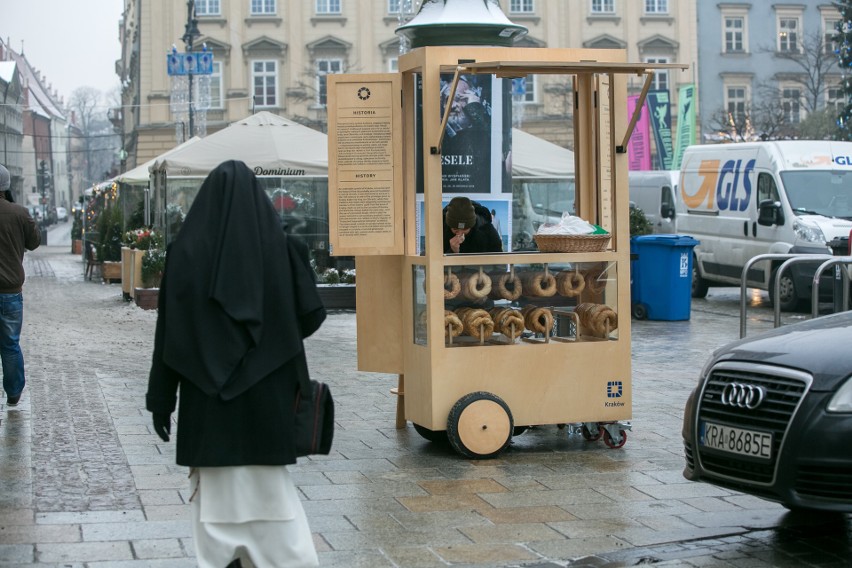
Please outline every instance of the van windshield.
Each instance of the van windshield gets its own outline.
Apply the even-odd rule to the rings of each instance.
[[[537,214],[548,216],[555,217],[557,223],[561,219],[563,212],[574,213],[574,198],[573,183],[562,180],[552,183],[527,183],[532,207]]]
[[[791,207],[795,213],[802,215],[811,214],[848,219],[852,219],[852,172],[819,170],[793,171],[782,172],[781,176]]]

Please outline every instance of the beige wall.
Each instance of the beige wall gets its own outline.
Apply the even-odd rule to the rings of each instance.
[[[387,72],[389,59],[398,55],[394,31],[399,24],[395,15],[388,14],[385,0],[342,0],[342,13],[338,16],[316,16],[312,0],[278,0],[278,13],[267,17],[248,17],[249,0],[221,0],[222,15],[198,17],[201,36],[196,45],[206,42],[213,49],[215,60],[223,62],[225,109],[208,112],[208,134],[252,113],[249,61],[255,58],[278,60],[278,106],[265,109],[319,128],[324,128],[325,111],[315,103],[314,60],[318,57],[341,57],[346,71],[356,73]],[[529,28],[526,44],[547,47],[600,47],[605,45],[626,47],[629,61],[643,60],[649,56],[663,56],[674,62],[691,64],[697,59],[695,0],[669,0],[668,16],[647,17],[643,13],[644,2],[637,0],[614,0],[615,15],[594,18],[590,13],[591,0],[536,0],[533,15],[510,14],[508,0],[499,1],[507,17]],[[125,26],[136,26],[138,9],[138,46],[133,46],[134,33],[124,33],[126,43],[122,61],[130,84],[124,98],[127,106],[138,89],[138,122],[125,118],[131,156],[128,167],[152,158],[176,144],[174,123],[169,110],[170,79],[166,70],[166,54],[173,44],[182,52],[187,4],[173,0],[125,0]],[[524,129],[569,147],[570,135],[564,119],[565,97],[547,96],[524,112]],[[674,97],[679,85],[694,80],[691,72],[671,72],[669,86]],[[133,69],[130,63],[133,50],[137,49],[139,65]],[[642,82],[630,78],[631,91],[638,92]]]

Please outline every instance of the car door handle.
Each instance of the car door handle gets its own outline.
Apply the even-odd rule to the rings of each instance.
[[[744,221],[744,226],[743,228],[744,232],[744,236],[748,236],[748,221]]]

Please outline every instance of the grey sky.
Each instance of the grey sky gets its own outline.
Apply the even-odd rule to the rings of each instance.
[[[93,87],[105,93],[120,85],[115,70],[115,61],[121,57],[121,47],[119,41],[119,23],[123,7],[123,0],[0,0],[0,36],[17,52],[21,52],[23,40],[23,51],[31,65],[40,71],[45,79],[67,102],[74,89],[84,86]]]

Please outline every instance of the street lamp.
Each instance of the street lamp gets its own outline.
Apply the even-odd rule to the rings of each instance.
[[[196,135],[196,118],[199,118],[198,134],[203,136],[206,132],[206,111],[209,106],[209,80],[213,67],[213,55],[204,45],[201,53],[193,53],[194,41],[202,35],[198,29],[194,0],[187,0],[187,21],[184,34],[181,38],[185,45],[185,53],[179,53],[174,45],[171,52],[167,54],[167,70],[172,79],[171,109],[176,118],[176,135],[179,142]],[[184,113],[188,114],[189,127],[187,132],[181,126]],[[193,77],[200,75],[197,87],[193,88]],[[194,90],[198,95],[197,100],[193,102]]]

